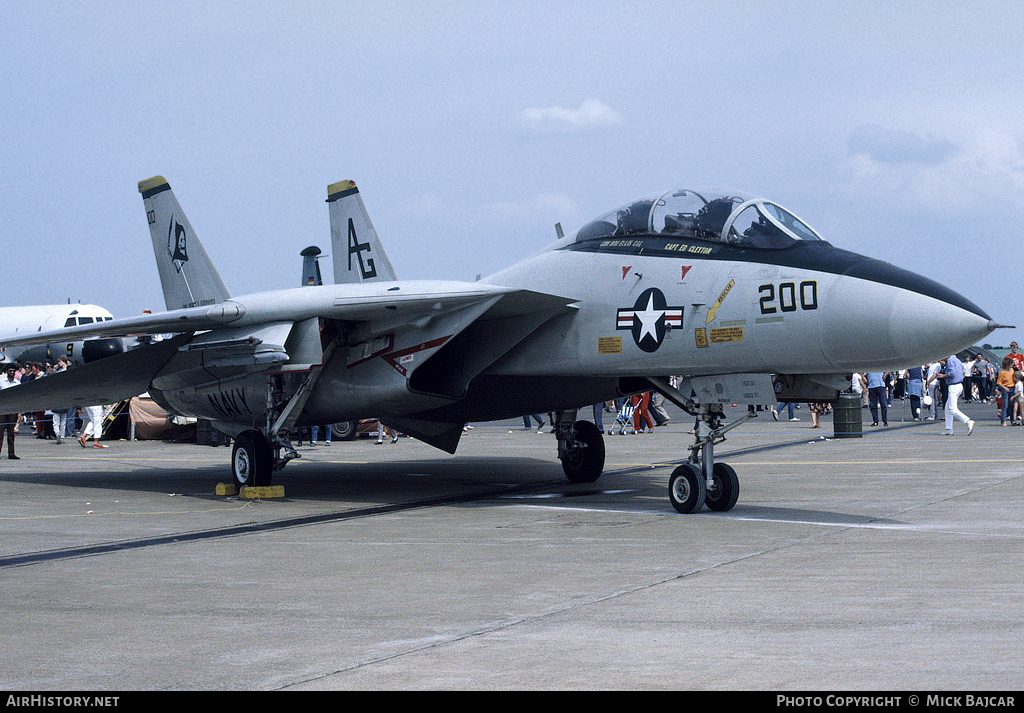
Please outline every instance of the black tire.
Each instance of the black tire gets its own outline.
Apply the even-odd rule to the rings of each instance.
[[[234,482],[239,488],[249,486],[263,486],[270,485],[273,466],[273,456],[270,445],[264,435],[257,430],[249,430],[243,432],[236,437],[232,452],[231,466]]]
[[[332,426],[332,438],[335,440],[356,440],[358,433],[358,426],[359,422],[355,420],[334,423]]]
[[[737,502],[739,491],[738,477],[732,467],[723,463],[715,463],[713,467],[713,486],[707,489],[705,503],[712,510],[722,512],[731,510]]]
[[[602,432],[592,423],[588,421],[576,421],[574,425],[576,440],[580,442],[581,447],[570,449],[562,459],[563,470],[567,478],[574,483],[588,483],[596,481],[603,471],[605,459],[605,449]]]
[[[674,470],[670,478],[669,487],[669,498],[675,510],[683,514],[691,514],[701,509],[705,503],[706,495],[706,480],[701,469],[693,464],[685,463]]]

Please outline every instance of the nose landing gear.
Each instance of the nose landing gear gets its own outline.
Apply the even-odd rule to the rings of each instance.
[[[739,492],[739,484],[735,470],[726,463],[714,463],[714,445],[725,440],[724,434],[755,416],[751,411],[732,423],[723,426],[724,416],[721,405],[713,404],[699,407],[698,424],[694,445],[689,447],[690,455],[687,462],[675,469],[670,477],[669,495],[673,508],[684,515],[699,511],[704,505],[715,511],[729,511],[736,504]]]

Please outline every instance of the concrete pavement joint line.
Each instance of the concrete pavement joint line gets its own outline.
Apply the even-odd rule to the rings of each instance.
[[[605,602],[696,576],[723,567],[777,552],[822,537],[825,533],[815,533],[804,538],[707,566],[584,600],[563,605],[538,614],[527,615],[470,631],[450,636],[402,651],[359,662],[334,671],[293,682],[276,690],[282,690],[295,686],[358,670],[370,666],[402,658],[511,628],[540,621],[549,617],[577,609]]]
[[[801,519],[782,517],[767,517],[745,516],[741,513],[693,513],[686,517],[707,517],[756,522],[771,522],[808,525],[835,528],[918,531],[924,531],[955,535],[978,535],[974,531],[954,530],[937,525],[914,525],[897,521],[894,518],[919,509],[933,506],[1019,480],[1023,476],[1013,475],[994,482],[952,493],[945,497],[899,511],[883,517],[865,518],[863,522]],[[861,465],[977,463],[1020,463],[1023,459],[957,459],[949,460],[863,461],[795,461],[787,463],[772,462],[771,465],[827,465],[844,464]],[[542,504],[531,503],[528,507],[583,512],[619,512],[640,515],[642,511],[595,507],[580,507],[553,502]],[[658,467],[672,467],[676,462],[658,464],[653,466],[624,469],[611,474],[620,475]],[[1024,536],[1013,533],[996,533],[997,538],[1020,539]],[[648,514],[661,515],[673,515],[669,512],[643,511]],[[742,465],[757,465],[757,463],[742,463]]]
[[[1004,533],[983,533],[967,530],[958,530],[938,525],[917,525],[906,523],[878,522],[874,520],[859,524],[855,523],[842,523],[796,519],[745,517],[733,517],[734,520],[753,522],[763,522],[830,527],[839,527],[846,529],[890,530],[913,532],[929,532],[957,536],[964,536],[1016,540],[1024,539],[1024,534]]]
[[[960,491],[951,493],[947,496],[922,504],[907,508],[894,514],[894,516],[899,515],[923,508],[932,507],[940,503],[945,503],[982,492],[1020,479],[1021,475],[1014,475],[1001,480]],[[917,531],[925,531],[956,535],[980,536],[980,533],[962,530],[952,530],[936,526],[918,526],[906,525],[901,528],[892,529],[905,529]],[[1007,533],[985,533],[985,537],[991,537],[1013,539],[1021,539],[1024,535],[1019,535]]]
[[[301,680],[281,687],[283,689],[317,680],[321,680],[377,664],[398,659],[503,630],[534,622],[578,608],[600,603],[669,583],[691,578],[720,568],[772,554],[846,530],[868,527],[884,527],[880,521],[888,518],[875,518],[865,523],[821,523],[811,522],[803,524],[823,525],[825,529],[802,538],[687,572],[589,599],[585,601],[568,604],[539,614],[530,615],[480,628],[402,651],[364,661],[321,675]],[[970,493],[964,492],[951,495],[936,502],[953,499]],[[904,509],[900,514],[935,504],[931,504]],[[893,523],[887,527],[895,527],[899,523]],[[995,487],[991,485],[976,490]],[[1004,483],[1016,477],[1001,481]]]
[[[158,462],[189,463],[206,462],[218,464],[223,464],[223,459],[201,458],[158,458],[131,456],[115,453],[111,454],[104,451],[104,456],[94,455],[32,455],[32,461],[74,461],[107,462],[121,464],[139,462]]]
[[[405,657],[514,627],[523,624],[534,622],[581,607],[592,605],[653,588],[668,583],[690,578],[718,568],[770,554],[820,538],[837,530],[850,529],[850,525],[833,523],[828,530],[812,534],[797,540],[690,571],[583,601],[565,605],[542,613],[526,616],[446,637],[442,640],[433,642],[384,656],[366,660],[337,670],[291,683],[280,688],[280,690],[346,673],[370,666]],[[621,469],[604,475],[623,475],[641,470],[646,471],[658,466],[653,465]]]
[[[24,553],[0,557],[0,569],[17,566],[25,566],[42,562],[102,555],[154,546],[238,536],[377,515],[434,506],[493,499],[511,494],[541,490],[564,485],[564,481],[554,480],[531,484],[507,486],[479,493],[473,493],[384,505],[373,507],[260,523],[173,534],[155,537],[104,543],[32,553]],[[655,466],[643,466],[613,471],[605,475],[621,475],[632,472],[651,469]]]
[[[1024,459],[1018,458],[990,459],[964,459],[927,460],[923,459],[903,460],[898,459],[876,460],[850,460],[846,461],[830,460],[772,461],[739,461],[740,465],[820,465],[902,465],[925,464],[975,464],[998,463],[1024,463]]]
[[[42,552],[18,554],[0,558],[0,567],[23,566],[40,562],[98,555],[159,545],[243,535],[370,516],[439,505],[507,497],[512,494],[548,489],[565,485],[561,479],[520,486],[512,486],[475,494],[467,494],[385,505],[369,508],[288,519],[259,524],[245,525],[93,545]],[[604,477],[614,477],[671,467],[686,461],[682,460],[665,463],[630,465],[605,473]],[[774,518],[764,518],[762,520],[821,525],[827,527],[871,527],[883,529],[880,524],[866,524],[785,520]],[[900,461],[904,463],[993,463],[997,462],[1016,463],[1022,459],[962,459],[964,460]],[[807,442],[799,441],[741,450],[733,454],[770,450]],[[798,465],[823,464],[840,464],[836,461],[793,461]],[[893,461],[845,461],[851,464],[891,464]],[[981,488],[954,495],[957,496],[977,492]]]

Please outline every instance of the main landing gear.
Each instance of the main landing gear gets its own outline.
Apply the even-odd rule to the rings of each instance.
[[[698,419],[695,442],[689,449],[688,461],[674,470],[669,479],[669,498],[674,510],[687,515],[700,510],[706,505],[709,509],[722,512],[730,510],[735,506],[739,492],[738,475],[730,465],[714,462],[714,445],[725,440],[725,433],[755,416],[749,412],[731,424],[724,425],[724,414],[720,404],[699,405],[691,400],[682,399],[678,391],[672,389],[673,393],[665,395]],[[558,455],[567,478],[573,483],[587,483],[596,481],[604,469],[605,451],[602,432],[589,421],[575,421],[576,411],[563,411],[556,414],[555,431],[558,444]]]
[[[234,483],[238,488],[247,487],[270,486],[274,472],[282,469],[288,461],[301,456],[290,443],[290,431],[295,419],[288,417],[295,412],[288,407],[295,404],[296,398],[282,399],[283,392],[275,379],[270,378],[268,388],[268,424],[265,432],[255,428],[243,431],[236,436],[232,452],[231,466]]]
[[[318,364],[305,370],[269,372],[267,380],[266,412],[267,418],[265,431],[255,428],[244,431],[235,438],[231,461],[233,479],[237,487],[270,485],[273,473],[282,469],[290,460],[301,457],[290,441],[290,434],[322,369]],[[335,347],[333,342],[324,353],[322,364],[327,362]]]
[[[234,440],[231,460],[233,479],[238,488],[270,485],[274,468],[274,453],[268,440],[262,432],[256,429],[241,432]]]
[[[603,471],[605,456],[605,450],[602,432],[590,421],[575,421],[576,410],[557,412],[555,419],[555,432],[558,445],[558,456],[562,463],[564,474],[573,483],[587,483],[596,481]]]

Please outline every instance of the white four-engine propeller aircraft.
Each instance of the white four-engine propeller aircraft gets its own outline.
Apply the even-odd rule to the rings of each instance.
[[[927,363],[971,345],[999,326],[981,309],[949,289],[910,272],[830,245],[803,221],[773,202],[725,190],[674,190],[638,200],[589,223],[536,254],[479,282],[398,281],[353,182],[345,181],[327,188],[336,283],[230,296],[164,177],[153,177],[140,183],[168,311],[60,330],[60,338],[107,338],[169,333],[175,336],[0,393],[0,412],[113,402],[147,391],[169,412],[206,419],[235,439],[231,468],[238,486],[268,484],[272,474],[298,455],[289,439],[296,427],[371,417],[445,451],[455,453],[465,423],[517,417],[528,413],[555,412],[558,456],[571,482],[597,480],[605,463],[603,436],[593,423],[576,420],[577,408],[654,389],[700,421],[687,461],[670,475],[670,501],[679,512],[732,509],[740,489],[734,469],[714,460],[714,446],[746,416],[725,425],[723,405],[833,399],[851,374]],[[0,339],[0,346],[52,340],[54,333]],[[674,388],[668,375],[683,377]]]
[[[113,316],[104,308],[95,305],[69,304],[0,307],[0,334],[28,335],[45,332],[54,333],[56,329],[113,320]],[[89,362],[124,351],[121,339],[101,339],[85,341],[72,341],[60,339],[47,343],[8,350],[0,346],[0,362],[24,361],[54,361],[61,356],[65,356],[75,362]]]

